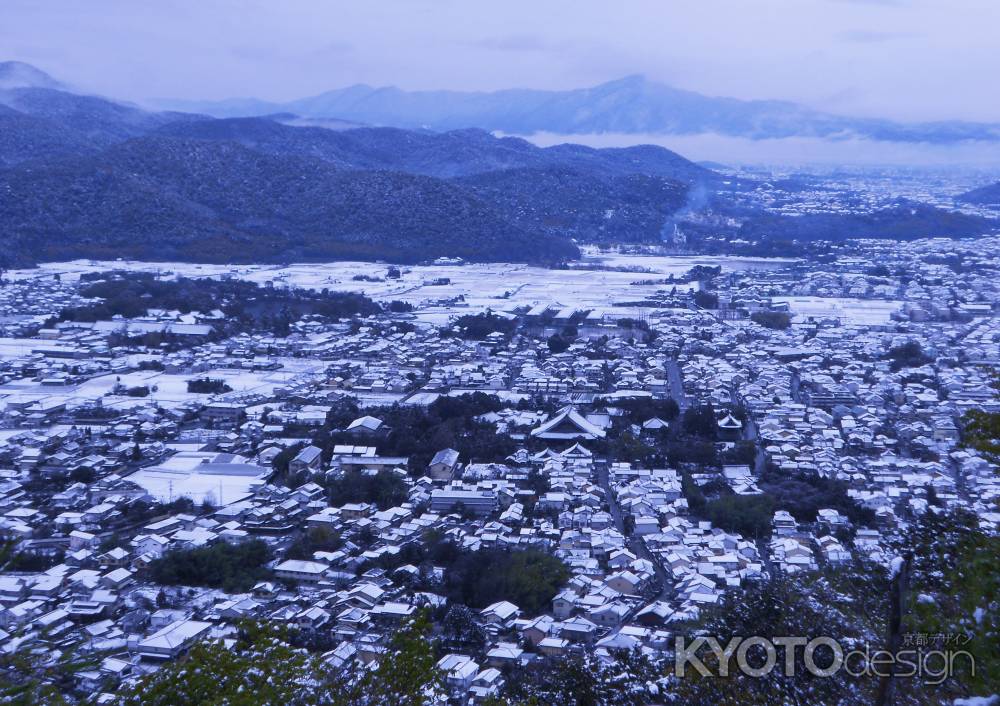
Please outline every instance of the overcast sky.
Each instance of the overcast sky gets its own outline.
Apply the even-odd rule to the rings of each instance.
[[[0,57],[30,62],[66,81],[93,92],[135,100],[162,97],[198,99],[251,96],[282,101],[356,83],[423,89],[569,88],[587,86],[633,73],[711,95],[789,99],[834,112],[909,120],[960,119],[1000,121],[1000,0],[476,0],[0,0]]]

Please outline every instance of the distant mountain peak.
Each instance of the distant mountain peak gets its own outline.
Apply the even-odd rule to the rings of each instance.
[[[7,90],[21,88],[41,88],[61,90],[65,90],[66,86],[45,72],[30,64],[18,61],[0,62],[0,90]]]
[[[1000,182],[971,190],[956,197],[958,201],[986,206],[1000,207]]]
[[[670,135],[714,134],[758,140],[800,137],[839,140],[847,136],[893,142],[952,144],[973,140],[1000,141],[1000,125],[956,122],[912,124],[823,113],[795,103],[777,100],[750,100],[710,96],[656,81],[641,74],[632,74],[591,87],[557,91],[508,89],[499,91],[407,90],[392,86],[374,87],[360,83],[281,104],[233,100],[203,103],[160,103],[177,108],[202,112],[222,118],[290,111],[307,119],[335,119],[380,126],[443,131],[471,127],[509,134],[529,135],[541,132],[563,135],[601,134]]]
[[[642,87],[643,87],[650,83],[649,79],[643,74],[630,74],[617,79],[605,82],[600,86]]]

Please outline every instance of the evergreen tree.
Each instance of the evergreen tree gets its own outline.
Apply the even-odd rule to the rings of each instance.
[[[966,413],[964,420],[964,440],[967,446],[975,449],[994,464],[1000,464],[1000,412],[989,412],[978,409],[973,409]],[[1000,372],[994,370],[991,374],[991,386],[1000,394]]]
[[[443,678],[436,666],[436,660],[428,639],[432,625],[427,612],[422,612],[413,622],[393,636],[387,653],[380,661],[376,669],[366,673],[350,692],[347,703],[362,706],[423,706],[444,701]]]
[[[292,646],[285,631],[266,624],[249,622],[241,625],[233,641],[204,640],[194,645],[186,655],[119,691],[116,706],[420,706],[445,702],[432,646],[428,639],[431,625],[425,613],[393,635],[386,653],[374,668],[355,678],[353,673],[341,674],[334,671],[317,655]],[[39,701],[31,703],[59,703]]]

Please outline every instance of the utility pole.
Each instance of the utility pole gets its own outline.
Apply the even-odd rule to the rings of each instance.
[[[890,588],[890,600],[887,631],[887,643],[886,650],[894,656],[898,653],[901,643],[902,622],[909,571],[912,554],[908,553],[904,556],[899,569],[891,579]],[[880,677],[874,706],[887,706],[892,703],[893,679],[892,673],[890,672]]]

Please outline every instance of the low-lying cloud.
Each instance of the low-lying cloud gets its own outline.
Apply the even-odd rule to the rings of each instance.
[[[759,140],[708,133],[685,135],[605,133],[601,134],[563,135],[547,133],[520,136],[538,145],[545,146],[570,142],[596,147],[623,147],[641,144],[651,144],[665,147],[695,161],[711,161],[732,165],[768,164],[792,166],[825,165],[974,166],[1000,169],[1000,142],[968,141],[945,145],[926,143],[891,142],[846,136],[836,139],[805,137],[776,138]]]

